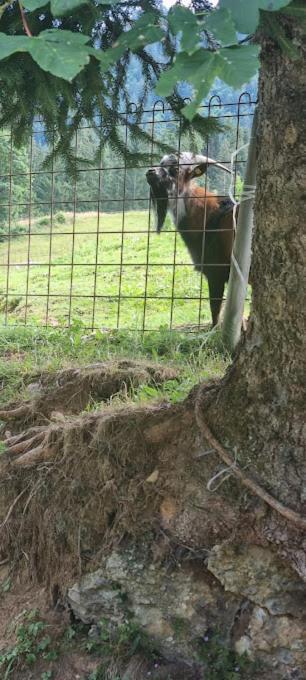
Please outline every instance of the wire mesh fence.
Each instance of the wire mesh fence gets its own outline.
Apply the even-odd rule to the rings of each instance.
[[[28,143],[20,149],[14,148],[9,129],[0,132],[0,323],[4,325],[70,326],[76,320],[89,329],[103,329],[156,330],[160,328],[198,328],[210,322],[209,296],[206,279],[195,271],[187,249],[169,216],[160,236],[155,233],[146,174],[148,166],[128,167],[106,147],[101,153],[99,162],[93,162],[99,147],[99,130],[81,124],[75,139],[75,152],[82,158],[76,178],[69,176],[62,161],[56,158],[46,169],[44,162],[50,150],[46,142],[43,125],[38,122]],[[154,155],[157,140],[166,142],[178,151],[197,150],[229,166],[232,153],[248,141],[256,101],[247,93],[243,93],[236,102],[223,102],[215,95],[202,110],[202,116],[216,116],[225,124],[224,131],[208,140],[204,148],[190,149],[181,133],[181,120],[159,102],[150,110],[141,111],[141,124],[150,137],[142,149],[136,149]],[[227,196],[229,186],[229,176],[211,167],[206,175],[205,186],[218,195]],[[235,185],[237,196],[241,189],[246,152],[244,148],[235,159]],[[130,111],[122,114],[121,135],[124,142],[129,143],[127,116],[133,116],[136,108],[132,104]]]

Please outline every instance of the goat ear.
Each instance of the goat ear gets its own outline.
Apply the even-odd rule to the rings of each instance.
[[[192,179],[200,176],[206,173],[208,165],[207,163],[203,162],[199,164],[192,169],[191,170],[189,175],[190,179]]]

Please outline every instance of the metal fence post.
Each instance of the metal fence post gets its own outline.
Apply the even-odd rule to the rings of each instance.
[[[233,252],[226,300],[222,325],[222,336],[224,344],[231,354],[233,353],[240,339],[244,305],[250,268],[251,258],[251,247],[253,227],[253,203],[254,201],[252,187],[255,187],[256,177],[256,154],[257,114],[257,109],[255,109],[250,141],[245,175],[244,180],[244,188],[241,195],[236,234],[233,248]]]

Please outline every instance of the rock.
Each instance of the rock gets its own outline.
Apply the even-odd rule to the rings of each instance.
[[[178,661],[198,667],[199,644],[203,653],[212,636],[222,648],[231,645],[238,655],[246,654],[252,660],[261,659],[268,671],[259,675],[253,674],[249,677],[281,680],[294,677],[299,680],[306,677],[305,585],[290,568],[282,563],[272,550],[255,545],[244,545],[236,546],[226,544],[213,548],[208,559],[208,570],[202,558],[180,564],[173,562],[171,569],[166,559],[162,562],[154,562],[150,548],[145,546],[112,552],[103,562],[100,569],[93,573],[85,576],[68,591],[68,601],[76,617],[94,626],[102,619],[107,619],[111,627],[127,621],[132,616],[134,622],[153,639],[164,658],[171,662]],[[195,677],[202,677],[203,664]]]
[[[114,551],[105,561],[104,566],[95,572],[84,577],[68,591],[68,602],[75,616],[85,623],[95,624],[105,618],[114,624],[125,621],[128,615],[132,614],[140,627],[157,641],[162,653],[169,659],[184,658],[195,659],[195,641],[204,637],[207,629],[219,624],[227,629],[232,625],[238,606],[238,601],[230,595],[223,597],[222,590],[212,580],[211,576],[206,580],[207,571],[203,563],[197,566],[197,571],[191,566],[171,568],[152,562],[152,558],[132,551],[118,552]]]
[[[301,617],[305,615],[306,607],[306,585],[290,567],[282,563],[280,559],[269,549],[254,545],[242,545],[238,548],[232,545],[228,546],[216,546],[211,552],[208,562],[208,568],[222,584],[226,590],[244,596],[258,605],[267,609],[270,614],[275,615],[287,614],[296,617]]]
[[[300,669],[304,669],[304,673],[295,677],[306,677],[306,627],[302,622],[289,616],[270,616],[266,610],[260,607],[255,607],[249,623],[249,633],[253,655],[263,653],[262,658],[272,658],[275,666],[296,666]]]
[[[299,667],[298,675],[279,675],[280,678],[286,677],[306,678],[306,627],[305,622],[306,600],[306,585],[289,566],[282,563],[272,550],[254,545],[226,546],[216,546],[211,552],[208,562],[208,568],[222,583],[226,591],[243,595],[255,604],[244,632],[235,642],[235,648],[238,654],[246,653],[253,658],[262,658],[265,662],[278,669]]]
[[[86,575],[79,584],[75,584],[68,592],[68,602],[76,617],[86,624],[98,623],[103,616],[111,618],[119,623],[123,617],[123,610],[121,604],[118,590],[115,590],[111,583],[104,578],[101,569],[91,574]]]

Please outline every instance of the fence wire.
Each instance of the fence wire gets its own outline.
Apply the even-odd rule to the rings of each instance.
[[[169,217],[161,234],[155,233],[148,186],[145,175],[149,166],[128,167],[117,159],[108,147],[101,151],[99,162],[93,160],[99,147],[99,132],[85,124],[80,127],[75,139],[75,152],[89,161],[80,162],[77,178],[68,176],[62,161],[57,159],[45,170],[44,161],[50,149],[46,143],[43,127],[38,121],[28,144],[20,149],[14,148],[9,130],[0,131],[0,321],[1,325],[69,326],[76,321],[88,329],[111,329],[148,330],[184,328],[193,330],[207,325],[210,321],[209,297],[206,279],[195,271],[189,253]],[[177,152],[191,150],[203,153],[230,167],[231,154],[248,141],[256,102],[245,92],[234,102],[223,102],[215,95],[202,110],[202,116],[217,116],[225,125],[224,132],[210,138],[205,146],[189,149],[181,132],[181,121],[158,101],[152,109],[142,112],[141,125],[149,135],[149,143],[139,150],[154,155],[157,140],[167,142],[176,148]],[[228,195],[230,176],[211,167],[203,184],[220,196]],[[245,150],[236,159],[235,175],[237,196],[241,188],[246,154]],[[137,110],[132,104],[129,112],[122,116],[121,134],[125,143],[129,144],[129,132],[125,120]]]

